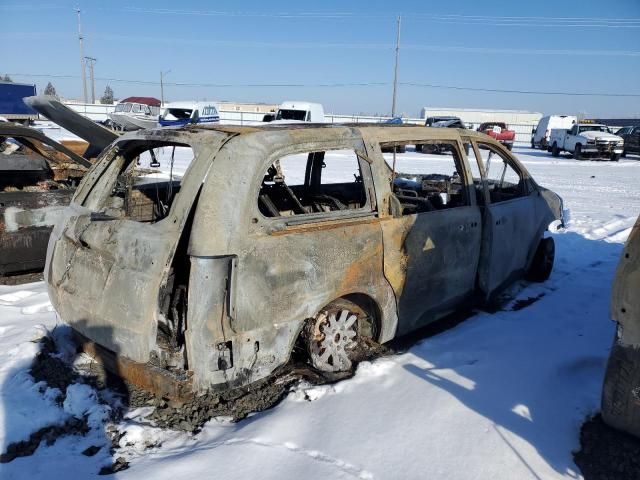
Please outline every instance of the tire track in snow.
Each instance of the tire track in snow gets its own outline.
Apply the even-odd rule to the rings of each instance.
[[[352,464],[317,450],[312,450],[303,448],[291,442],[278,443],[261,440],[257,438],[234,438],[217,442],[209,443],[191,451],[200,450],[209,450],[227,446],[244,445],[252,445],[277,450],[282,450],[304,456],[314,461],[323,463],[332,466],[346,474],[354,478],[369,480],[374,478],[373,474]]]
[[[585,232],[583,234],[587,239],[594,240],[615,239],[619,240],[628,229],[629,233],[635,222],[636,217],[623,217],[607,222],[601,226]]]

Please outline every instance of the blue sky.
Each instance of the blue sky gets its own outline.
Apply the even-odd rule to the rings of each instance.
[[[396,14],[402,15],[402,29],[399,82],[504,90],[640,94],[640,0],[491,1],[347,1],[299,2],[246,0],[242,3],[227,1],[68,1],[33,3],[6,0],[0,4],[3,26],[0,32],[0,73],[46,75],[42,77],[12,75],[15,81],[35,82],[41,92],[50,79],[61,96],[76,98],[82,97],[75,6],[81,7],[86,55],[98,58],[95,70],[97,95],[110,83],[118,98],[130,95],[160,96],[159,85],[106,81],[101,78],[158,82],[160,70],[170,70],[166,82],[233,86],[165,86],[167,100],[202,99],[277,102],[287,99],[302,99],[321,102],[327,111],[337,113],[388,113],[391,109]],[[640,115],[640,98],[521,94],[457,90],[400,85],[397,111],[415,117],[421,107],[496,108],[533,110],[548,113],[586,113],[592,115]],[[324,87],[318,85],[346,83],[381,83],[385,85]],[[266,87],[262,84],[312,85],[305,87]]]

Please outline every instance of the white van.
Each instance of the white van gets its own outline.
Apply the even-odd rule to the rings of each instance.
[[[536,128],[532,130],[531,145],[532,149],[538,148],[550,150],[550,145],[549,141],[552,129],[570,129],[577,120],[577,116],[563,115],[549,115],[541,118]]]
[[[219,123],[220,119],[218,111],[214,103],[208,102],[172,102],[166,104],[158,122],[162,126],[183,126],[192,123]]]
[[[323,123],[325,122],[323,104],[300,101],[285,101],[280,105],[273,121],[279,123],[295,123],[300,122]]]

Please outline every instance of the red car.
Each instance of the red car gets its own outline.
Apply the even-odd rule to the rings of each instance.
[[[502,122],[486,122],[481,124],[477,131],[485,134],[493,138],[504,145],[508,150],[512,150],[513,144],[515,137],[515,131],[509,130],[507,125]]]

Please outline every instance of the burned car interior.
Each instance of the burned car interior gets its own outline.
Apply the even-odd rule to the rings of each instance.
[[[436,165],[428,170],[438,170],[433,173],[411,173],[395,172],[393,183],[393,193],[396,199],[401,203],[402,215],[406,215],[452,208],[469,205],[467,191],[462,180],[464,173],[462,167],[462,159],[455,143],[438,141],[425,142],[425,145],[436,145],[440,154],[438,164],[444,163],[446,165]]]
[[[154,223],[165,218],[175,197],[180,191],[181,177],[172,173],[176,148],[192,150],[188,145],[168,142],[146,142],[132,141],[120,143],[114,150],[110,151],[100,161],[104,163],[104,174],[98,182],[113,182],[109,185],[104,185],[89,192],[84,202],[94,208],[99,206],[99,213],[106,218],[125,218],[140,222]],[[145,164],[160,166],[158,159],[160,152],[170,165],[170,173],[165,179],[157,169],[144,167],[142,159],[149,159]],[[112,171],[117,172],[114,178]]]
[[[364,208],[366,201],[366,196],[361,173],[358,164],[359,160],[354,151],[348,160],[353,171],[351,179],[344,175],[327,179],[328,175],[322,172],[328,168],[328,162],[336,162],[335,158],[327,159],[325,151],[309,152],[304,167],[304,178],[303,183],[287,181],[290,175],[286,174],[289,162],[295,163],[296,155],[287,156],[278,160],[268,168],[261,185],[258,200],[260,211],[265,217],[273,217],[322,213],[340,210],[350,210]]]

